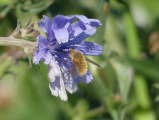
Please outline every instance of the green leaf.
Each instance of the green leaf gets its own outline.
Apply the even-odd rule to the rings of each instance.
[[[12,0],[0,0],[0,7],[11,4],[12,2]]]
[[[136,75],[134,79],[134,93],[135,91],[136,100],[140,107],[144,109],[149,109],[151,106],[151,102],[149,93],[148,89],[148,85],[144,77],[140,75]]]
[[[5,54],[3,56],[0,57],[0,64],[1,64],[1,67],[0,67],[0,78],[5,74],[5,72],[7,72],[8,69],[10,68],[12,64],[15,63],[11,60],[11,58],[7,56],[7,57],[5,56]],[[6,57],[6,58],[5,58]]]
[[[151,110],[144,111],[140,110],[137,110],[139,111],[135,112],[133,116],[134,120],[157,120],[155,112]]]
[[[127,102],[129,89],[131,84],[133,71],[132,72],[132,68],[126,63],[115,58],[111,58],[113,59],[110,61],[116,73],[117,78],[119,86],[119,88],[121,96],[121,100],[123,104],[126,104]]]
[[[6,6],[4,9],[0,10],[0,18],[3,18],[7,15],[11,8],[11,6]]]
[[[103,26],[100,26],[96,34],[96,37],[95,42],[99,44],[103,44],[104,42],[104,35],[106,26],[105,28],[105,26],[107,19],[109,7],[109,2],[105,2],[105,0],[101,0],[101,2],[99,8],[100,8],[99,15],[99,20],[101,21],[102,25]]]
[[[159,65],[153,61],[149,60],[141,60],[129,59],[129,61],[132,66],[135,70],[141,74],[145,75],[146,76],[151,79],[159,80]]]
[[[37,14],[38,13],[39,13],[49,7],[54,1],[52,0],[48,1],[43,1],[35,4],[23,5],[21,5],[23,6],[19,8],[24,12]]]

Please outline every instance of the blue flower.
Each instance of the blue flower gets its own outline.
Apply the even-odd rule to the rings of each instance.
[[[38,36],[37,45],[37,51],[35,51],[34,56],[33,62],[36,64],[39,64],[39,61],[43,60],[44,64],[48,64],[49,65],[49,69],[48,76],[50,81],[49,85],[52,95],[57,96],[55,97],[59,96],[62,100],[67,101],[68,99],[66,92],[66,90],[70,93],[72,94],[77,91],[78,87],[78,83],[82,81],[83,82],[87,84],[91,82],[94,79],[88,69],[86,74],[82,76],[79,76],[74,70],[72,73],[65,75],[66,73],[72,69],[72,64],[71,59],[68,52],[69,48],[76,49],[74,50],[79,51],[84,55],[94,55],[94,56],[102,54],[103,47],[95,43],[84,41],[83,40],[93,35],[96,31],[96,27],[102,26],[99,20],[95,19],[89,19],[86,17],[82,15],[71,15],[67,16],[59,15],[53,19],[52,24],[50,20],[47,16],[43,16],[43,19],[38,22],[38,24],[41,30],[45,32],[47,36],[47,39],[44,37],[40,35]]]

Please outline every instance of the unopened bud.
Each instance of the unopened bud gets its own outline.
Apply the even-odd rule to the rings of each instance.
[[[24,50],[29,60],[30,65],[29,66],[30,69],[32,66],[32,59],[34,55],[34,52],[37,50],[34,48],[29,48],[25,47]],[[36,44],[36,43],[35,42],[35,44]]]
[[[21,31],[21,37],[23,37],[28,36],[26,35],[32,32],[34,27],[34,23],[32,23],[32,24],[28,26],[23,28],[19,31]]]
[[[20,36],[20,30],[14,30],[11,36],[11,37],[15,38],[19,38]]]
[[[33,29],[34,28],[34,24],[33,22],[30,26],[31,20],[31,18],[26,25],[25,27],[21,28],[20,27],[20,23],[18,19],[17,27],[12,34],[11,37],[16,38],[22,38],[23,39],[33,41],[31,40],[36,40],[36,37],[41,33],[37,30]]]
[[[26,35],[29,37],[36,37],[41,33],[37,30],[34,30],[30,33]]]
[[[28,33],[29,33],[33,30],[34,26],[34,23],[30,24],[32,25],[26,27],[27,34]]]
[[[17,20],[17,26],[15,30],[13,32],[10,37],[17,38],[21,37],[20,36],[20,22],[21,21]]]

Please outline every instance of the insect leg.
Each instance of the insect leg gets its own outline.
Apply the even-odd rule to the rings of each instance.
[[[63,77],[65,77],[69,75],[73,72],[73,69],[75,65],[75,63],[73,61],[72,70],[70,71],[66,71],[66,76]],[[65,73],[64,72],[64,74],[65,74]]]

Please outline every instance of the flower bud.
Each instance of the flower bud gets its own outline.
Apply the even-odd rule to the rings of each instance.
[[[20,30],[21,32],[21,37],[23,37],[27,36],[27,34],[31,33],[33,31],[34,23],[33,23],[29,26],[25,27]]]
[[[11,37],[15,38],[19,38],[20,36],[20,22],[21,21],[17,20],[17,27],[16,28],[11,35]]]
[[[37,30],[33,30],[32,32],[26,35],[26,37],[30,37],[34,39],[36,39],[36,37],[41,33]]]
[[[33,29],[34,28],[34,24],[33,22],[30,26],[31,18],[26,25],[24,26],[26,27],[20,28],[20,24],[19,20],[18,20],[16,29],[14,31],[11,35],[11,37],[15,38],[19,38],[32,41],[37,39],[35,38],[41,33],[37,30]]]
[[[34,52],[37,50],[34,48],[29,48],[25,47],[24,50],[24,51],[26,54],[29,60],[29,65],[30,63],[29,68],[33,67],[32,66],[32,59],[34,55]]]

